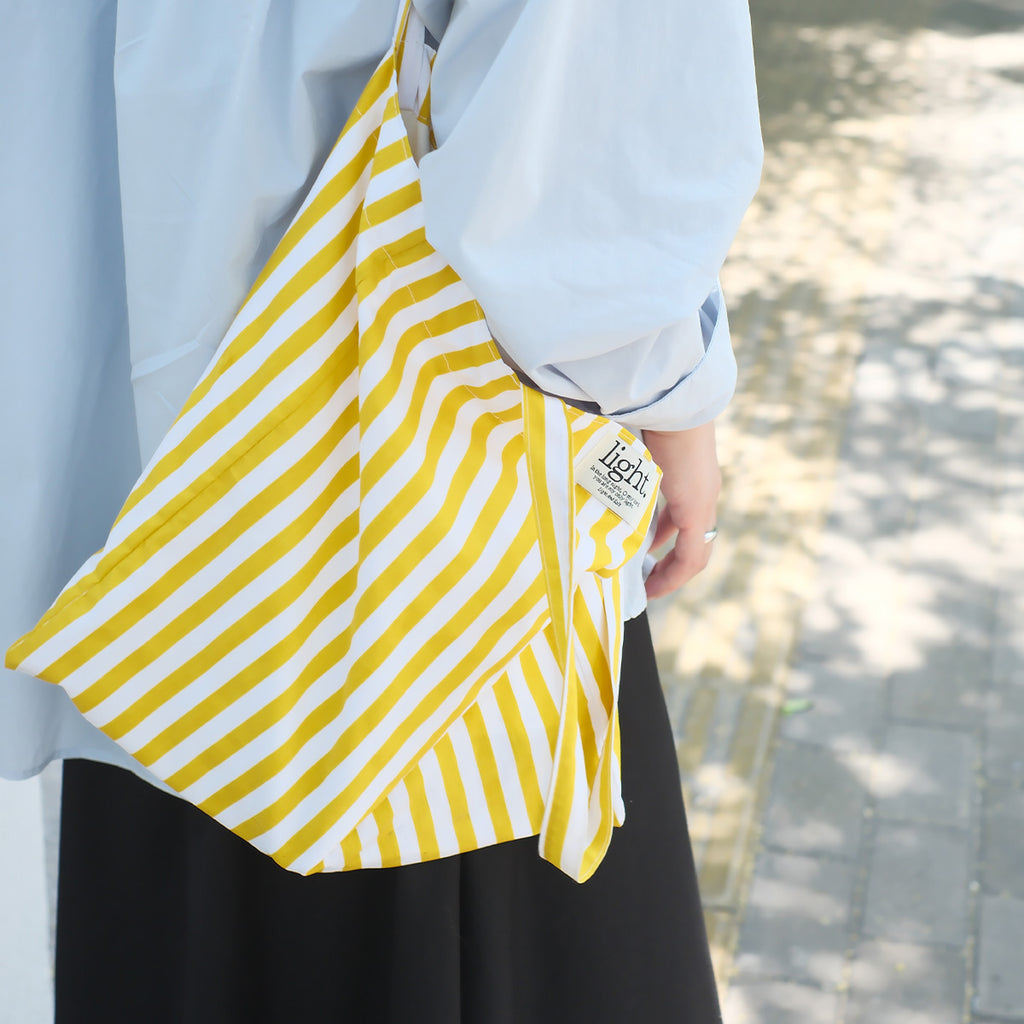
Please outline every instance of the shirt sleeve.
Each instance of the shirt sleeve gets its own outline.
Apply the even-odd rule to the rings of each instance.
[[[456,0],[439,48],[432,81],[432,118],[439,147],[420,162],[428,235],[475,293],[508,360],[544,390],[595,407],[634,428],[683,429],[713,418],[729,402],[737,373],[717,274],[758,182],[762,157],[748,11],[744,0],[673,0],[627,7],[618,0]]]

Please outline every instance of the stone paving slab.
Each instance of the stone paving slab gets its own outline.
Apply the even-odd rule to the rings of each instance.
[[[773,977],[835,989],[843,974],[851,900],[856,879],[854,866],[846,862],[762,851],[746,905],[740,939],[740,952],[733,967],[742,978]]]
[[[985,772],[990,779],[1013,783],[1019,787],[1024,783],[1024,684],[1024,680],[1018,683],[995,684],[986,711],[985,727],[987,740],[985,755]]]
[[[781,741],[776,748],[772,792],[766,808],[762,839],[766,847],[798,853],[827,855],[838,858],[854,859],[859,848],[862,819],[867,797],[866,786],[835,753],[816,745]]]
[[[865,936],[896,941],[946,945],[961,949],[967,940],[970,848],[967,834],[960,830],[880,822],[875,837],[866,897],[863,929]]]
[[[1006,1020],[1024,1020],[1024,971],[1022,967],[1022,951],[1024,947],[1024,901],[1006,897],[986,896],[982,898],[977,991],[973,1008],[979,1014]]]
[[[894,717],[910,721],[961,728],[971,728],[979,725],[984,713],[982,693],[987,684],[991,669],[991,647],[984,644],[970,644],[959,639],[930,652],[926,664],[895,673],[891,681],[891,709]]]
[[[845,1020],[847,1024],[961,1024],[966,971],[963,954],[957,950],[882,941],[864,941],[854,952]]]
[[[887,731],[885,742],[875,761],[872,783],[878,816],[884,818],[949,826],[964,829],[970,825],[971,800],[974,787],[977,744],[974,735],[913,725],[892,724]]]
[[[807,702],[806,709],[783,716],[780,726],[780,736],[786,740],[820,745],[849,754],[869,751],[882,724],[884,711],[884,697],[879,680],[864,679],[855,673],[840,673],[828,668],[814,667],[795,670],[790,676],[788,690],[790,700]]]
[[[726,1024],[829,1024],[836,1019],[839,1003],[837,995],[811,987],[778,981],[739,981],[730,987],[723,1004],[723,1018]]]
[[[983,793],[982,851],[978,874],[986,892],[1009,895],[1024,900],[1024,789],[1007,783],[988,782]],[[1018,735],[1018,742],[1024,747],[1024,732]],[[1024,965],[1024,947],[1019,951]]]

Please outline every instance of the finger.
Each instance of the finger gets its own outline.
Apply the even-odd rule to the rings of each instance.
[[[656,549],[669,540],[678,532],[678,528],[673,522],[667,506],[658,511],[655,531],[651,546],[651,550]]]

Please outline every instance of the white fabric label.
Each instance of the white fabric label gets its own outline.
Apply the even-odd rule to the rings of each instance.
[[[596,439],[585,447],[576,460],[575,471],[576,482],[635,529],[639,526],[648,506],[656,499],[661,473],[656,464],[647,457],[645,448],[639,440],[634,440],[631,444],[619,436],[618,430],[601,432]]]

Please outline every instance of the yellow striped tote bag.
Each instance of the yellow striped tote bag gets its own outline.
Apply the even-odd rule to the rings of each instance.
[[[422,111],[430,76],[421,23],[406,2],[394,38],[304,203],[171,430],[130,494],[102,550],[88,560],[36,626],[8,650],[7,665],[62,686],[85,716],[185,798],[292,871],[306,873],[408,864],[526,836],[539,836],[539,854],[579,881],[594,872],[621,817],[616,704],[621,652],[620,568],[638,549],[652,515],[660,475],[644,446],[620,426],[525,387],[499,357],[482,312],[465,285],[426,240],[416,159],[402,110]]]

